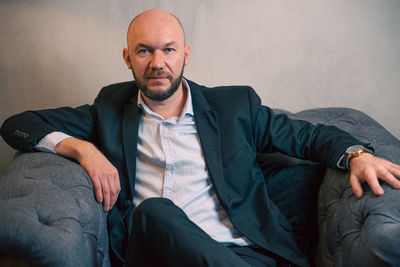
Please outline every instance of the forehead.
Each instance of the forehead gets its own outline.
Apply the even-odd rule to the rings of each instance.
[[[139,16],[132,22],[128,31],[128,46],[134,45],[138,43],[142,43],[150,45],[157,45],[174,42],[178,44],[184,44],[184,35],[183,30],[179,22],[172,16],[168,14],[158,15],[146,15],[148,14]]]

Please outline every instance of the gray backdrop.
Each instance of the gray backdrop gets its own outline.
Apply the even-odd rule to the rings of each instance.
[[[129,0],[0,0],[0,122],[15,113],[30,109],[40,109],[67,105],[74,106],[92,102],[102,85],[131,79],[131,74],[122,60],[122,49],[125,45],[126,29],[131,19],[139,12],[155,6],[170,11],[180,17],[186,29],[187,39],[192,46],[192,54],[185,76],[199,83],[211,86],[215,85],[246,84],[253,86],[262,98],[264,104],[277,108],[283,108],[294,112],[309,108],[341,106],[359,109],[377,120],[396,136],[400,138],[400,125],[398,121],[400,92],[400,0],[340,0],[332,1],[304,0],[290,1],[254,0],[250,1],[230,0],[177,0],[173,1]],[[0,144],[0,172],[11,159],[13,152],[1,139]]]

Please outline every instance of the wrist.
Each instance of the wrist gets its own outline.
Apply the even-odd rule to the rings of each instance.
[[[349,158],[349,169],[351,170],[356,163],[356,162],[364,160],[368,158],[374,157],[374,155],[370,153],[363,153],[359,155],[359,156],[351,158],[350,160]]]
[[[72,137],[65,139],[59,143],[57,145],[54,150],[57,153],[63,156],[64,156],[75,159],[79,162],[85,157],[87,151],[94,148],[94,146],[92,143]]]
[[[347,168],[345,169],[350,169],[350,164],[352,160],[359,157],[363,155],[373,155],[373,152],[367,148],[361,145],[356,145],[348,148],[345,153],[343,159],[343,165]]]

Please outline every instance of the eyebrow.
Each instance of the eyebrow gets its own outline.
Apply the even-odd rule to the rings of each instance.
[[[138,43],[135,47],[135,49],[142,48],[144,48],[151,49],[152,47],[146,44],[142,43]],[[176,42],[174,41],[172,41],[167,43],[166,42],[165,47],[167,47],[171,46],[176,45]]]
[[[165,45],[166,47],[174,45],[176,45],[176,43],[177,42],[174,41],[170,42]]]
[[[135,47],[135,49],[142,48],[149,48],[151,47],[143,43],[138,43]]]

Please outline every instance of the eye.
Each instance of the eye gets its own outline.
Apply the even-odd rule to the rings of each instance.
[[[175,49],[171,48],[166,48],[165,51],[166,53],[170,53],[175,51]]]
[[[145,54],[149,53],[149,50],[145,48],[144,48],[137,50],[137,52],[135,53],[140,54]]]

